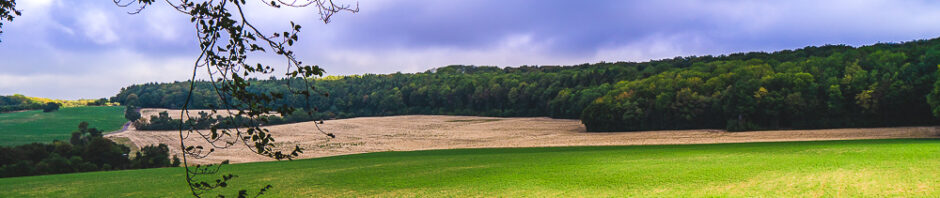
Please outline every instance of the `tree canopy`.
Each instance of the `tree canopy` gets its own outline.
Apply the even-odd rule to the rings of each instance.
[[[625,131],[679,129],[722,128],[734,131],[741,130],[862,127],[938,124],[930,109],[937,109],[937,102],[928,104],[928,96],[937,80],[937,67],[940,62],[940,40],[933,39],[898,43],[888,43],[859,47],[831,45],[773,52],[757,52],[712,56],[691,56],[645,62],[624,62],[587,64],[571,66],[528,66],[503,68],[482,66],[448,66],[417,73],[372,74],[310,78],[319,91],[330,95],[307,100],[298,96],[287,96],[271,103],[300,107],[310,104],[318,109],[313,115],[318,119],[411,114],[476,115],[489,116],[543,116],[581,119],[589,131]],[[188,90],[188,82],[151,83],[126,87],[111,100],[123,103],[129,95],[136,95],[138,103],[145,107],[178,108]],[[294,81],[295,86],[304,79],[283,78],[279,79],[247,79],[252,85],[247,89],[256,92],[285,92],[287,88],[281,85]],[[209,107],[230,101],[221,101],[210,92],[193,92],[193,108]],[[196,88],[211,86],[208,82],[196,81]]]

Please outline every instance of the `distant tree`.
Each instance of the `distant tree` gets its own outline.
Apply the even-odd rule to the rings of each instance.
[[[60,104],[53,102],[47,102],[43,107],[43,112],[51,112],[59,110],[60,106]]]
[[[177,155],[173,155],[171,165],[171,167],[179,167],[181,165],[181,161],[180,159]]]
[[[42,174],[55,174],[75,172],[70,161],[56,153],[52,153],[51,156],[44,159],[35,165],[38,173]]]
[[[90,137],[85,134],[89,134],[89,123],[82,121],[78,126],[78,130],[72,132],[71,137],[69,142],[73,145],[83,146],[84,145],[88,142]]]
[[[84,133],[89,129],[87,128],[91,125],[87,122],[83,122],[85,121],[81,122],[78,126],[79,132],[80,130],[83,134]]]
[[[169,167],[174,163],[170,161],[169,152],[169,147],[165,144],[160,144],[156,146],[152,145],[146,146],[142,148],[137,152],[136,156],[131,163],[134,168],[146,168]],[[179,163],[179,159],[175,157],[177,163]]]
[[[105,98],[101,98],[101,99],[96,100],[89,105],[96,106],[103,106],[107,105],[108,101],[109,100]]]
[[[70,137],[69,143],[73,145],[80,145],[84,144],[83,142],[82,135],[83,135],[81,131],[73,131],[71,134],[71,139]]]
[[[135,122],[141,118],[141,115],[137,107],[133,106],[126,106],[125,113],[124,115],[126,119],[132,122]]]
[[[936,117],[940,118],[940,69],[938,69],[935,75],[937,75],[937,80],[934,82],[932,90],[926,97],[927,97],[927,101],[930,106],[932,114]],[[940,68],[940,64],[936,67]]]
[[[125,101],[124,99],[125,106],[140,106],[138,94],[131,94],[127,95]]]
[[[120,169],[124,169],[128,167],[130,161],[126,155],[129,151],[128,147],[118,144],[117,144],[106,138],[93,136],[88,138],[89,140],[84,147],[82,158],[94,164],[95,164],[103,170]]]

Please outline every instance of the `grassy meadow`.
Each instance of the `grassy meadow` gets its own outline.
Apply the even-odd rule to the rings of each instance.
[[[900,140],[869,140],[689,145],[522,148],[468,149],[372,153],[291,161],[238,164],[225,166],[223,170],[239,175],[225,192],[231,195],[238,188],[256,188],[266,184],[275,185],[268,197],[358,197],[367,196],[390,197],[490,197],[494,196],[523,197],[709,197],[713,196],[732,197],[845,197],[940,197],[940,139],[904,139]],[[0,197],[184,197],[188,193],[180,168],[152,169],[53,175],[0,179]]]
[[[81,107],[66,107],[54,112],[45,113],[40,110],[35,110],[6,113],[0,113],[0,145],[17,145],[38,142],[47,143],[53,140],[68,140],[71,136],[71,132],[76,131],[79,124],[84,121],[89,123],[91,127],[97,128],[104,131],[112,131],[119,130],[126,121],[123,115],[124,111],[124,107],[120,106],[85,106]]]

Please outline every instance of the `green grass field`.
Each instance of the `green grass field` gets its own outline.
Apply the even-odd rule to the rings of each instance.
[[[124,111],[124,107],[118,106],[87,106],[85,107],[78,107],[62,108],[57,112],[44,113],[40,110],[8,113],[0,113],[0,145],[15,145],[26,144],[34,142],[43,142],[47,143],[53,140],[68,140],[71,136],[71,132],[76,131],[79,124],[83,121],[88,122],[91,127],[106,131],[112,131],[119,130],[126,121],[123,115]]]
[[[292,161],[227,165],[224,170],[239,175],[226,192],[230,195],[238,188],[256,188],[266,184],[275,185],[268,197],[355,197],[368,196],[391,197],[491,197],[495,196],[510,197],[700,197],[704,196],[741,197],[898,197],[939,197],[940,191],[940,140],[871,140],[694,145],[581,147],[481,149],[469,149],[374,153]],[[85,173],[0,179],[0,197],[185,197],[187,192],[180,167],[139,170]]]

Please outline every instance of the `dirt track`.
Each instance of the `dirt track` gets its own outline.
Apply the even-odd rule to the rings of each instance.
[[[539,118],[505,118],[462,116],[441,116],[415,115],[409,116],[370,117],[326,121],[320,128],[336,135],[336,139],[331,139],[318,132],[312,122],[289,124],[268,127],[280,145],[285,149],[298,145],[306,150],[300,158],[308,158],[381,151],[401,151],[458,148],[525,147],[603,145],[693,144],[714,143],[791,141],[896,138],[940,138],[940,127],[906,127],[882,128],[772,131],[744,132],[726,132],[719,130],[690,130],[604,133],[587,133],[578,120]],[[137,131],[132,128],[125,132],[107,135],[111,137],[127,137],[137,145],[145,145],[167,143],[174,153],[178,153],[178,133],[174,131]],[[253,154],[243,145],[237,145],[232,148],[218,150],[207,158],[193,160],[197,163],[212,163],[227,159],[234,163],[238,163],[271,160],[264,157]],[[198,143],[197,137],[189,138],[188,145]]]

